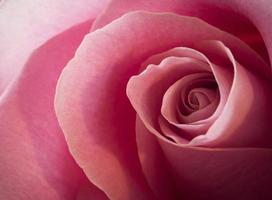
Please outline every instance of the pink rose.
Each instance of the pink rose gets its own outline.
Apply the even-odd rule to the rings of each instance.
[[[83,0],[68,3],[64,1],[46,1],[43,6],[32,1],[21,3],[6,0],[0,7],[1,66],[0,70],[1,114],[0,131],[1,136],[0,169],[0,199],[112,199],[125,200],[220,199],[255,200],[272,198],[272,122],[272,78],[270,61],[272,57],[272,28],[269,22],[272,12],[269,0],[258,1],[175,0],[123,1],[89,1]]]

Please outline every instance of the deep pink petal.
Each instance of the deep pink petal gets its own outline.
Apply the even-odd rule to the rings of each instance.
[[[52,39],[35,51],[25,65],[22,71],[17,78],[1,97],[0,102],[0,164],[0,199],[19,200],[74,200],[77,196],[83,185],[88,181],[82,171],[75,163],[69,152],[62,132],[58,124],[55,114],[53,105],[56,83],[63,67],[71,58],[91,24],[87,22],[64,32]],[[95,193],[100,193],[105,197],[101,191],[91,184],[87,187]]]
[[[164,177],[167,176],[173,185],[173,189],[178,188],[178,193],[172,192],[173,196],[179,194],[181,199],[201,199],[205,200],[216,199],[221,199],[225,200],[232,199],[245,199],[249,200],[262,199],[268,199],[272,198],[272,194],[269,187],[272,183],[272,153],[271,149],[257,149],[251,148],[234,149],[186,148],[174,145],[158,138],[148,131],[142,122],[138,120],[137,143],[138,147],[143,158],[142,160],[143,168],[150,183],[153,183],[155,188],[159,185],[164,185]],[[156,170],[158,165],[163,167],[162,170]],[[162,190],[161,193],[166,193],[168,189]],[[155,169],[150,173],[150,168]]]
[[[230,0],[232,1],[227,1],[223,3],[228,5],[225,5],[229,7],[233,10],[242,14],[246,17],[256,26],[262,37],[265,43],[268,53],[270,57],[270,62],[272,59],[272,40],[271,36],[272,32],[272,28],[270,24],[270,21],[268,20],[271,15],[272,11],[271,2],[268,0],[257,1],[253,1],[249,3],[244,3],[243,1],[237,0]]]
[[[104,13],[103,12],[96,22],[93,28],[94,29],[100,28],[115,19],[130,11],[141,10],[156,12],[169,12],[187,16],[191,16],[200,18],[213,25],[219,28],[237,36],[248,44],[262,56],[268,63],[269,61],[266,47],[269,47],[270,57],[272,56],[271,49],[272,38],[270,37],[272,29],[269,24],[270,24],[268,19],[272,9],[269,0],[258,1],[247,3],[243,1],[239,0],[219,1],[215,0],[207,0],[203,1],[199,0],[148,0],[150,1],[142,0],[129,0],[125,1],[121,0],[113,0],[109,5]],[[266,42],[266,46],[265,45],[262,36]]]
[[[163,200],[168,199],[180,199],[180,194],[179,190],[176,186],[173,178],[170,173],[171,169],[167,166],[163,151],[161,149],[156,138],[149,132],[143,124],[137,115],[136,122],[136,137],[139,156],[142,168],[145,175],[150,186],[159,199]]]
[[[271,149],[240,149],[216,149],[194,148],[183,148],[161,141],[160,142],[164,153],[171,167],[173,176],[177,184],[184,199],[234,199],[270,199],[272,196],[270,189],[271,181],[272,153]]]
[[[109,199],[105,194],[104,192],[99,189],[99,188],[95,186],[86,178],[86,181],[82,183],[82,184],[77,194],[76,200],[88,200],[92,199],[97,200],[109,200]]]
[[[10,82],[20,71],[32,52],[42,44],[55,35],[75,25],[83,22],[89,19],[94,19],[101,11],[107,3],[107,0],[79,0],[75,1],[57,0],[59,1],[51,0],[42,1],[30,0],[21,1],[11,0],[2,0],[0,4],[0,74],[0,93],[4,92],[3,91]]]

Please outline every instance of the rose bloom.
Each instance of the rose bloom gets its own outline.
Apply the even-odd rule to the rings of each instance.
[[[271,72],[272,46],[272,5],[270,0],[230,0],[226,1],[214,0],[81,0],[74,1],[60,0],[37,1],[33,0],[1,0],[0,8],[0,200],[9,200],[180,200],[272,200],[272,76]]]

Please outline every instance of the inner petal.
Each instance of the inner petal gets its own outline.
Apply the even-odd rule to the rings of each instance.
[[[216,95],[209,93],[215,93],[218,88],[215,80],[212,74],[208,74],[205,78],[205,76],[198,78],[195,80],[191,80],[191,82],[187,82],[185,86],[184,84],[184,89],[181,89],[181,98],[180,96],[181,102],[178,104],[180,105],[178,111],[186,116],[204,107],[212,102],[212,98]],[[210,90],[210,92],[209,92],[205,90]],[[211,97],[207,97],[210,96],[211,94]],[[198,104],[201,103],[201,105]],[[200,102],[198,101],[201,100]]]
[[[216,96],[216,92],[217,90],[205,88],[197,88],[192,90],[191,90],[189,94],[189,101],[190,103],[199,105],[199,109],[200,109],[206,106],[212,102],[215,98]]]
[[[201,110],[210,104],[215,99],[217,88],[214,88],[214,80],[211,73],[195,73],[182,78],[169,87],[165,94],[164,94],[162,103],[161,112],[165,119],[169,122],[174,124],[177,123],[184,123],[193,122],[200,119],[204,117],[210,116],[214,110],[213,108],[211,113],[209,109],[204,110],[209,113],[202,114],[203,112],[198,113],[202,116],[198,116],[197,112]],[[178,120],[180,119],[179,115],[182,115],[183,118],[191,118],[188,120]],[[195,112],[196,112],[192,118],[191,115]],[[198,87],[202,86],[203,88]]]
[[[243,66],[236,60],[231,50],[220,41],[208,41],[202,44],[203,50],[207,54],[211,54],[214,56],[216,51],[218,57],[219,56],[224,57],[232,62],[232,66],[234,70],[234,78],[230,93],[224,108],[221,114],[213,125],[209,129],[206,134],[201,135],[193,139],[190,143],[190,145],[196,146],[225,147],[223,146],[234,147],[243,147],[247,146],[254,147],[262,147],[266,146],[271,147],[271,132],[266,130],[271,130],[271,123],[268,122],[270,118],[269,116],[272,110],[271,101],[271,88],[268,80],[265,76],[252,71],[250,69]]]
[[[147,63],[159,63],[161,59],[162,60],[165,59],[170,56],[181,57],[190,57],[204,62],[208,64],[208,67],[210,67],[216,81],[217,82],[220,95],[220,99],[219,104],[216,110],[212,116],[206,119],[198,121],[193,123],[188,124],[187,123],[185,127],[184,124],[178,124],[178,121],[176,125],[177,126],[181,127],[180,128],[192,131],[196,131],[199,130],[199,126],[203,126],[207,129],[214,120],[218,117],[222,110],[227,100],[228,94],[229,94],[232,83],[233,78],[233,74],[232,67],[222,67],[220,62],[216,64],[212,62],[215,60],[210,61],[204,54],[197,50],[191,48],[185,47],[176,47],[160,54],[155,55],[151,57],[144,63],[143,63],[142,67],[146,67]],[[186,109],[190,109],[189,107]]]
[[[214,78],[218,84],[218,96],[215,101],[204,109],[213,109],[207,107],[212,106],[215,110],[212,115],[202,119],[187,123],[184,121],[187,119],[191,121],[190,117],[195,118],[194,114],[182,120],[186,123],[181,123],[177,120],[171,124],[178,128],[178,131],[188,133],[189,138],[194,138],[194,137],[205,133],[221,112],[225,104],[230,88],[232,81],[232,70],[227,67],[222,67],[209,61],[209,59],[203,54],[196,50],[185,47],[178,47],[154,56],[141,66],[143,67],[150,61],[152,64],[154,60],[157,65],[151,64],[137,76],[133,76],[128,83],[127,88],[127,94],[132,104],[137,110],[138,114],[148,129],[159,137],[164,138],[161,134],[160,122],[158,122],[158,117],[161,115],[162,97],[169,87],[182,77],[192,74],[204,72],[213,74]],[[194,66],[189,67],[188,64],[191,62]],[[202,113],[209,113],[202,109]],[[194,87],[199,88],[200,86]],[[177,142],[179,144],[183,143]]]
[[[188,96],[188,101],[189,105],[197,110],[205,107],[211,103],[211,101],[205,93],[201,92],[197,92],[191,91]],[[205,88],[202,89],[205,90]]]
[[[162,61],[159,65],[150,65],[140,74],[136,76],[131,77],[127,85],[127,94],[130,99],[132,103],[135,107],[141,107],[137,111],[137,113],[144,123],[146,123],[147,128],[149,128],[155,132],[154,128],[155,129],[159,130],[158,123],[158,117],[161,113],[161,107],[162,99],[164,94],[170,86],[182,77],[184,77],[190,74],[205,72],[209,73],[210,69],[207,63],[201,61],[197,59],[185,57],[168,57]]]
[[[195,111],[188,115],[183,115],[178,109],[178,120],[182,123],[178,124],[174,124],[181,129],[181,125],[192,124],[197,122],[202,121],[209,118],[214,115],[215,110],[216,111],[220,101],[220,98],[218,90],[217,91],[217,95],[213,101],[209,102],[207,97],[201,93],[199,93],[204,100],[201,100],[204,105],[203,104],[201,108],[199,105],[199,109]],[[198,101],[200,101],[199,99]],[[204,103],[205,101],[205,105]],[[173,124],[175,123],[171,123]]]

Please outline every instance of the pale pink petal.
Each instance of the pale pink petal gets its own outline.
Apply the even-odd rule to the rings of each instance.
[[[73,55],[84,35],[89,29],[91,23],[87,22],[71,29],[53,38],[34,52],[17,78],[1,97],[0,102],[0,162],[0,199],[17,200],[56,200],[74,200],[83,183],[87,181],[87,179],[80,168],[75,163],[68,150],[62,131],[58,125],[53,106],[56,83],[63,67]],[[101,193],[106,196],[94,186],[90,184],[88,187],[97,193]]]
[[[32,52],[42,44],[55,35],[75,25],[90,19],[94,19],[102,10],[106,5],[108,1],[106,0],[78,0],[74,1],[58,0],[59,1],[53,0],[39,1],[33,0],[2,0],[0,4],[0,74],[0,93],[4,92],[3,91],[10,82],[20,71]]]

